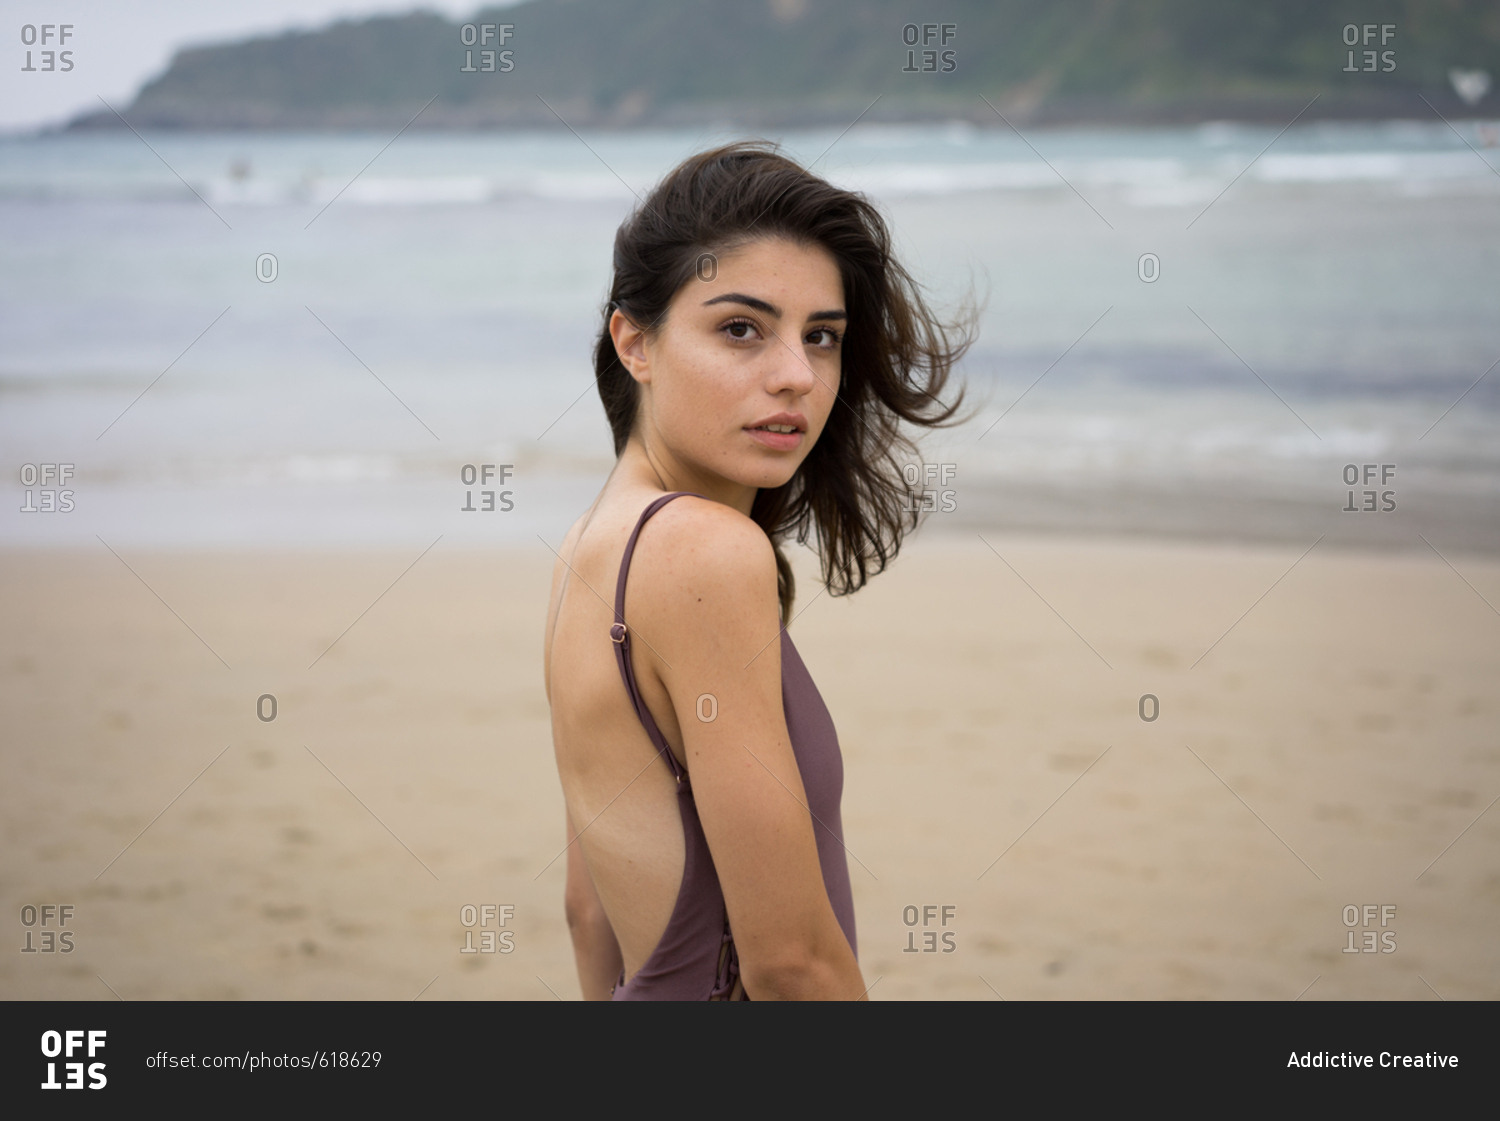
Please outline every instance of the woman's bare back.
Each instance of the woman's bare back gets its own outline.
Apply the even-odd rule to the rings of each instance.
[[[569,817],[598,895],[619,943],[628,979],[647,958],[666,929],[683,875],[684,843],[673,774],[650,741],[623,686],[610,637],[616,581],[626,542],[642,510],[663,492],[631,489],[618,494],[606,494],[570,529],[557,553],[548,615],[545,663],[555,751]],[[679,726],[670,698],[656,671],[649,617],[650,570],[667,516],[664,510],[637,542],[627,599],[633,632],[632,663],[641,694],[675,756],[685,763]],[[686,507],[692,498],[671,505]]]
[[[547,669],[556,754],[569,813],[568,909],[582,976],[593,994],[612,990],[619,999],[731,999],[740,992],[770,996],[857,996],[864,990],[854,955],[853,915],[839,814],[843,769],[833,723],[780,620],[775,549],[748,514],[689,491],[664,492],[641,484],[602,498],[568,538],[556,572]],[[709,717],[694,709],[706,695],[714,697]]]

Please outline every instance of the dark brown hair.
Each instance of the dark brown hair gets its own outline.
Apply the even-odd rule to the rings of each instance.
[[[613,250],[613,280],[594,356],[596,379],[618,456],[624,450],[636,420],[640,388],[619,360],[607,325],[616,306],[636,325],[658,331],[675,294],[717,254],[765,236],[824,246],[839,264],[848,319],[843,337],[841,378],[834,407],[818,440],[792,478],[780,487],[759,489],[750,514],[775,547],[782,620],[788,623],[794,594],[793,574],[779,543],[790,535],[802,544],[816,531],[824,584],[834,596],[854,593],[896,556],[908,523],[915,530],[920,514],[901,464],[914,461],[918,450],[900,430],[900,420],[924,427],[952,426],[967,418],[955,418],[964,393],[947,406],[939,399],[953,366],[973,342],[976,317],[971,303],[958,323],[944,324],[926,307],[917,284],[892,256],[889,233],[878,210],[861,194],[836,188],[782,155],[774,143],[740,142],[695,155],[671,172],[619,228]]]

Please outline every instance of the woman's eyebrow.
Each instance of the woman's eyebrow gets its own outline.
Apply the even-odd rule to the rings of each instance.
[[[704,302],[703,307],[725,302],[739,303],[777,318],[781,317],[781,309],[761,299],[745,294],[732,292],[723,294]],[[814,312],[808,316],[808,320],[847,320],[847,313],[839,308]]]

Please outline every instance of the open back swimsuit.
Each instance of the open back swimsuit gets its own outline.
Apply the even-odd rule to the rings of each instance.
[[[626,690],[646,732],[677,780],[677,797],[684,835],[684,865],[679,893],[663,935],[643,965],[627,983],[622,973],[613,991],[613,1000],[701,1000],[748,999],[739,978],[738,960],[722,892],[695,805],[688,774],[672,753],[640,694],[633,671],[630,634],[624,619],[626,581],[633,552],[644,523],[666,503],[689,492],[673,492],[657,498],[644,509],[625,547],[617,582],[614,623],[609,630]],[[853,904],[840,815],[843,768],[835,727],[821,697],[784,626],[780,631],[782,694],[786,723],[811,813],[824,885],[834,912],[851,948],[857,952]]]

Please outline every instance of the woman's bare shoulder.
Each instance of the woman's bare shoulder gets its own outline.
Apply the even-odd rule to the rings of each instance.
[[[774,638],[780,620],[776,561],[773,546],[762,528],[747,516],[730,507],[698,496],[684,495],[662,506],[644,526],[629,567],[627,611],[669,666],[675,663],[672,650],[697,662],[718,644],[737,649],[752,644],[757,648]]]
[[[640,562],[654,575],[645,578],[656,584],[684,591],[691,588],[712,589],[722,592],[740,590],[776,594],[776,564],[774,550],[764,530],[750,518],[727,505],[694,495],[683,495],[659,509],[643,529],[632,564],[631,580],[635,579],[635,567]]]

